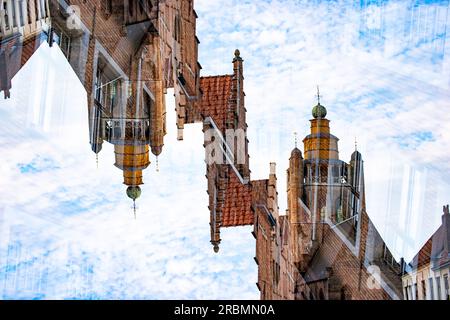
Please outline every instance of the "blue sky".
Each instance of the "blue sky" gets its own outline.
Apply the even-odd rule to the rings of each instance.
[[[341,160],[349,160],[356,137],[365,162],[367,210],[396,257],[412,257],[439,224],[443,204],[450,202],[450,112],[450,46],[448,1],[225,1],[196,0],[202,75],[231,73],[234,48],[239,48],[244,59],[245,86],[250,159],[253,179],[267,178],[271,161],[277,162],[280,213],[286,209],[285,174],[295,131],[302,137],[308,134],[311,108],[315,103],[315,87],[320,84],[323,104],[327,107],[333,133],[338,136]],[[184,141],[176,141],[174,105],[171,92],[167,93],[168,133],[160,160],[160,172],[155,171],[154,161],[144,173],[143,195],[138,202],[138,220],[133,219],[130,200],[126,198],[120,170],[114,167],[113,148],[106,144],[100,154],[98,170],[88,143],[87,109],[84,89],[58,49],[44,45],[14,79],[11,100],[0,100],[0,145],[3,157],[0,168],[0,298],[133,298],[259,298],[256,286],[257,269],[253,260],[255,244],[249,227],[223,230],[220,254],[214,254],[210,245],[203,143],[201,124],[186,126]]]

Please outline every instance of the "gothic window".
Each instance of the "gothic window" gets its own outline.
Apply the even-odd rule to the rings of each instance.
[[[174,37],[177,42],[180,42],[181,36],[181,20],[179,15],[178,14],[175,16],[174,27]]]

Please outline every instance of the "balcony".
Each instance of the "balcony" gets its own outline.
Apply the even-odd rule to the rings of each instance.
[[[50,24],[50,16],[48,0],[0,0],[0,39],[3,39],[15,34],[21,34],[26,38],[38,33],[43,30],[45,31]]]

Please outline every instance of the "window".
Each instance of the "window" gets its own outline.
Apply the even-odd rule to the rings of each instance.
[[[180,43],[181,35],[181,20],[179,16],[180,15],[176,15],[175,17],[174,24],[174,37],[176,41]]]
[[[414,286],[414,288],[415,300],[419,300],[418,297],[418,286],[416,282],[413,286]]]
[[[72,38],[67,34],[62,31],[62,28],[59,27],[55,24],[53,28],[53,39],[55,43],[57,43],[63,53],[67,59],[70,59],[70,56],[72,44]]]
[[[276,286],[277,286],[279,282],[280,278],[280,266],[277,262],[272,260],[272,267],[273,285]]]
[[[438,275],[436,278],[436,283],[437,295],[436,299],[439,300],[441,300],[441,289],[440,278]]]
[[[433,290],[434,290],[433,282],[433,278],[429,278],[429,289],[430,295],[429,293],[430,300],[433,300],[434,298],[434,294]]]
[[[423,280],[421,281],[422,291],[422,300],[426,300],[426,285],[425,280]]]
[[[343,221],[344,220],[342,206],[341,198],[339,197],[336,201],[336,223],[339,223]]]
[[[449,284],[448,278],[448,274],[444,275],[444,281],[445,295],[445,299],[448,300],[450,299]]]
[[[108,111],[111,115],[114,113],[114,108],[119,105],[121,93],[122,87],[122,82],[117,72],[116,73],[108,63],[106,58],[101,55],[99,55],[95,77],[95,98],[101,105],[104,109],[104,111]]]

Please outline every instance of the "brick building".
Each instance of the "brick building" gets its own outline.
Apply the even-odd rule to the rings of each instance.
[[[293,255],[292,262],[300,275],[297,280],[295,294],[297,299],[401,299],[399,274],[400,270],[369,217],[366,211],[365,199],[364,170],[362,155],[355,149],[348,164],[339,159],[338,138],[331,133],[326,109],[321,103],[318,95],[318,104],[312,109],[311,133],[303,139],[304,147],[304,159],[301,151],[296,147],[292,151],[287,172],[288,207],[287,212],[288,228],[287,241],[290,245]]]
[[[93,152],[97,154],[102,150],[102,143],[106,141],[114,145],[115,166],[122,170],[124,184],[128,186],[127,195],[134,200],[141,194],[139,186],[143,183],[142,172],[150,163],[149,150],[157,157],[162,151],[166,129],[165,95],[167,88],[174,88],[177,114],[178,135],[181,140],[186,112],[199,96],[199,78],[200,66],[197,60],[199,42],[195,34],[197,16],[194,10],[192,0],[137,0],[2,0],[0,10],[0,90],[4,91],[5,98],[10,97],[11,80],[14,76],[43,42],[48,42],[51,47],[57,42],[75,72],[86,89],[89,112],[90,141]]]
[[[449,251],[450,245],[450,218],[449,205],[443,207],[442,224],[424,245],[410,263],[403,265],[403,272],[402,281],[404,300],[450,300],[450,255]]]
[[[278,213],[276,165],[271,162],[269,179],[251,181],[246,128],[243,83],[243,61],[237,49],[233,61],[233,74],[200,78],[201,98],[187,114],[185,123],[203,121],[205,136],[207,190],[209,195],[211,242],[215,252],[219,252],[220,228],[253,225],[253,234],[256,240],[256,251],[255,260],[258,266],[258,286],[262,299],[402,299],[400,265],[395,261],[366,212],[364,194],[364,172],[362,156],[356,149],[348,163],[339,159],[338,138],[331,134],[326,108],[319,103],[313,108],[310,133],[304,140],[304,159],[297,145],[292,152],[287,176],[288,208],[285,216]]]

